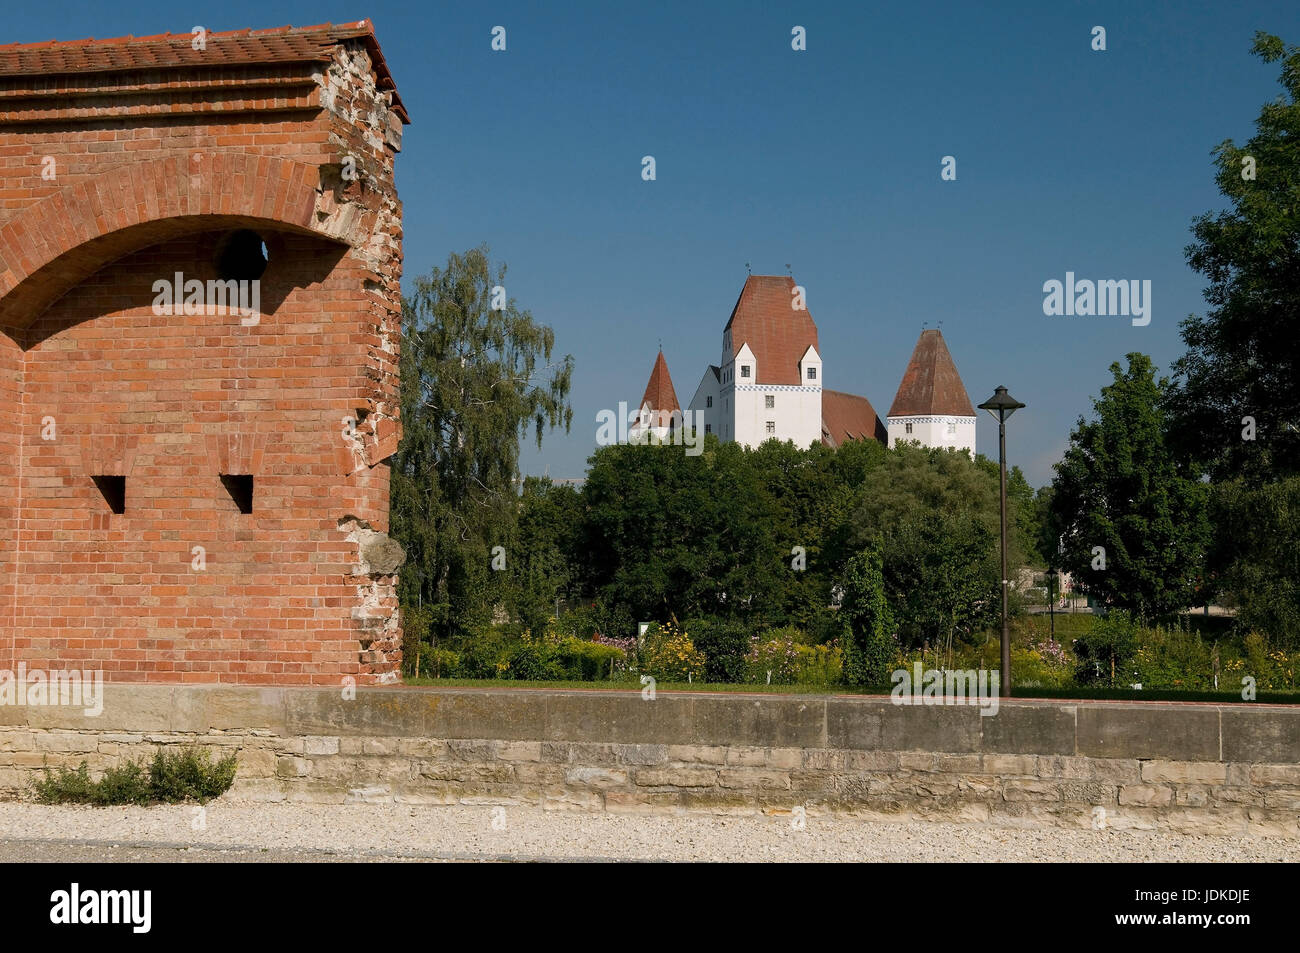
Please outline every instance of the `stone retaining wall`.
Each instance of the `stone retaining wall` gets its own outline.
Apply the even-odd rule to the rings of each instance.
[[[103,714],[90,718],[74,707],[0,707],[0,796],[21,796],[42,767],[88,762],[93,770],[150,754],[157,745],[197,744],[239,752],[239,773],[231,796],[258,800],[535,804],[558,809],[615,810],[809,811],[1086,827],[1163,828],[1209,833],[1300,836],[1300,707],[1191,704],[1004,702],[996,715],[981,717],[978,708],[894,706],[887,698],[661,693],[651,702],[637,692],[449,689],[354,689],[350,700],[336,689],[106,685]]]

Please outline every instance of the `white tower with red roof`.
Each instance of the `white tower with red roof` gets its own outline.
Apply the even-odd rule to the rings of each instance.
[[[974,409],[941,333],[937,328],[922,331],[888,414],[888,438],[890,447],[901,441],[915,441],[926,447],[965,449],[973,459],[976,451],[976,418]]]
[[[635,420],[628,429],[629,440],[634,441],[648,433],[659,439],[670,439],[674,431],[682,426],[682,413],[662,350],[660,350],[656,359]]]

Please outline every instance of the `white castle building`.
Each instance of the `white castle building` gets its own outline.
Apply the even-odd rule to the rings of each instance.
[[[723,330],[721,362],[707,368],[688,407],[692,421],[720,439],[755,446],[773,438],[805,447],[818,440],[832,447],[852,439],[876,439],[891,446],[900,441],[916,441],[927,447],[951,447],[975,453],[975,413],[939,330],[923,330],[889,412],[887,429],[867,398],[823,388],[823,363],[815,324],[791,276],[750,275]],[[663,432],[681,424],[682,414],[662,351],[657,356],[634,426]]]

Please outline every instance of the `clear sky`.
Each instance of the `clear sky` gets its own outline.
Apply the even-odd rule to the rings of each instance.
[[[594,446],[597,411],[640,399],[661,339],[680,401],[689,401],[707,364],[718,362],[724,325],[751,264],[754,273],[784,274],[789,263],[818,325],[827,387],[864,395],[885,415],[923,322],[939,323],[974,404],[1002,383],[1029,406],[1008,424],[1009,456],[1037,486],[1047,482],[1076,418],[1108,380],[1107,366],[1133,349],[1150,353],[1162,371],[1183,350],[1176,326],[1189,312],[1202,311],[1202,280],[1184,264],[1192,217],[1224,205],[1214,186],[1210,150],[1224,138],[1247,139],[1260,106],[1280,94],[1276,69],[1248,55],[1256,28],[1300,44],[1300,5],[1291,2],[1053,3],[690,3],[390,2],[386,0],[211,0],[68,3],[8,4],[3,42],[269,27],[371,19],[412,120],[396,168],[405,217],[406,280],[485,240],[509,266],[508,293],[556,331],[558,349],[575,356],[572,433],[553,433],[523,457],[526,472],[578,478]],[[1081,278],[1151,280],[1152,321],[1140,328],[1124,317],[1047,317],[1042,283],[1069,271]],[[978,449],[996,456],[996,426],[981,414]],[[491,51],[491,29],[506,26],[507,51]],[[807,51],[790,49],[794,25],[807,28]],[[641,180],[643,155],[656,157],[657,181]],[[957,180],[941,181],[941,159],[956,158]],[[1106,52],[1090,49],[1095,25],[1106,27]]]

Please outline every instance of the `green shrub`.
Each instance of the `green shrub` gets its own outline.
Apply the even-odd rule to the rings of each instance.
[[[750,650],[750,636],[745,626],[738,622],[700,618],[686,621],[686,625],[694,645],[705,657],[705,680],[712,683],[741,682],[746,680],[746,658]]]
[[[1072,661],[1063,662],[1057,651],[1045,652],[1043,647],[1025,648],[1012,645],[1011,650],[1011,660],[1013,679],[1013,687],[1020,688],[1044,687],[1049,688],[1064,688],[1074,684]],[[963,665],[962,668],[985,668],[991,671],[1000,670],[1000,650],[997,660],[984,665]]]
[[[565,639],[556,650],[556,656],[565,678],[590,681],[608,679],[627,659],[626,653],[618,647],[576,639]]]
[[[76,770],[63,767],[56,773],[46,769],[34,786],[35,797],[41,804],[76,803],[104,806],[129,804],[176,803],[192,800],[205,803],[227,791],[234,782],[238,757],[232,752],[213,764],[208,751],[191,747],[168,753],[159,747],[147,769],[142,762],[128,761],[108,769],[99,781],[91,780],[87,762],[83,760]]]
[[[843,652],[838,644],[820,644],[812,646],[796,645],[796,664],[795,683],[823,688],[827,688],[842,683]]]
[[[36,799],[42,803],[86,803],[93,804],[102,803],[99,799],[99,784],[91,779],[87,762],[83,760],[75,770],[60,766],[56,775],[46,766],[42,779],[36,781],[33,786]]]
[[[458,642],[459,654],[459,671],[455,677],[489,679],[509,678],[508,672],[516,646],[505,639],[502,633],[494,629],[487,629]]]
[[[1132,662],[1139,643],[1140,628],[1126,612],[1114,611],[1103,617],[1095,617],[1090,630],[1075,641],[1074,650],[1077,658],[1076,679],[1080,684],[1127,685],[1133,681]]]
[[[429,647],[427,642],[432,622],[432,612],[426,607],[403,606],[401,612],[403,632],[402,642],[403,654],[403,672],[409,675],[414,673],[416,658],[420,659],[420,673],[424,674],[424,665],[423,650]]]
[[[1173,629],[1160,628],[1140,630],[1134,655],[1126,673],[1132,676],[1121,684],[1137,681],[1143,684],[1144,688],[1168,688],[1194,690],[1214,690],[1214,648],[1197,633],[1181,627]]]
[[[859,686],[877,686],[889,683],[891,665],[898,653],[893,616],[885,596],[881,555],[873,545],[848,561],[844,575],[841,611],[849,631],[844,643],[843,679],[847,684]]]
[[[636,626],[622,606],[613,611],[599,601],[589,604],[575,606],[561,615],[553,624],[556,632],[562,636],[568,636],[584,641],[590,641],[597,633],[603,637],[624,638],[635,634]]]
[[[547,646],[529,641],[520,641],[510,656],[508,669],[499,677],[522,680],[561,680],[565,674]]]
[[[96,787],[89,789],[94,791],[94,803],[105,805],[135,804],[144,805],[153,800],[161,801],[184,800],[184,798],[173,799],[162,796],[154,796],[150,784],[150,777],[141,762],[127,761],[107,769]],[[85,761],[80,767],[85,768]]]
[[[1241,689],[1243,676],[1254,677],[1257,689],[1276,691],[1293,691],[1300,688],[1300,652],[1286,650],[1272,646],[1267,638],[1259,632],[1251,631],[1243,638],[1239,652],[1223,662],[1223,670],[1232,689]],[[1225,683],[1221,677],[1221,686]]]
[[[435,649],[431,645],[425,644],[420,646],[420,655],[419,674],[421,678],[448,677],[460,677],[462,669],[460,653],[440,648]]]
[[[236,757],[233,752],[212,765],[208,751],[195,748],[187,748],[175,753],[168,753],[158,749],[149,768],[148,784],[152,797],[159,801],[170,803],[193,800],[203,803],[224,793],[233,783],[236,769]]]
[[[830,609],[822,609],[813,615],[809,621],[805,632],[805,644],[812,645],[831,645],[842,646],[842,642],[845,632],[845,619],[838,610]]]

